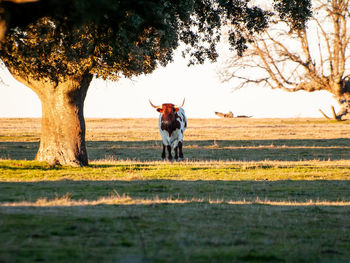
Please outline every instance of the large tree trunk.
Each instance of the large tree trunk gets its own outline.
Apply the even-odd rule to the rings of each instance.
[[[85,122],[83,112],[84,102],[89,85],[92,79],[92,75],[87,73],[82,76],[67,79],[58,83],[47,80],[37,80],[26,78],[13,74],[15,78],[26,85],[37,93],[42,103],[42,122],[40,146],[35,159],[39,161],[45,161],[51,165],[88,166],[88,157],[85,144]]]

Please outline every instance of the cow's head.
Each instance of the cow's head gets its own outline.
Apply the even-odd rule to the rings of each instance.
[[[161,119],[162,124],[166,126],[168,126],[175,122],[176,120],[176,112],[184,105],[185,99],[184,99],[182,104],[180,106],[169,103],[162,104],[161,106],[156,106],[152,104],[150,100],[149,101],[152,107],[162,114]]]

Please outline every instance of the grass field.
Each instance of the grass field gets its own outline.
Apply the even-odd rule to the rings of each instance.
[[[161,145],[156,119],[87,119],[87,146],[91,166],[82,168],[52,167],[33,161],[39,145],[40,129],[40,119],[0,119],[0,262],[281,262],[350,262],[350,122],[337,122],[315,119],[189,119],[189,127],[185,133],[184,152],[186,161],[172,163],[160,161]]]

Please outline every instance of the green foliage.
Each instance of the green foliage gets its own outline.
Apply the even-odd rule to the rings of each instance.
[[[60,1],[48,0],[29,4],[17,5],[5,2],[4,7],[12,18],[9,23],[9,28],[5,43],[0,46],[0,57],[9,68],[21,75],[31,76],[37,79],[47,78],[56,81],[69,76],[82,75],[88,72],[102,78],[117,79],[122,74],[128,77],[151,72],[159,65],[164,66],[173,60],[173,52],[178,46],[180,40],[188,46],[184,53],[190,55],[189,64],[202,63],[207,59],[215,61],[217,57],[216,45],[220,38],[221,25],[230,24],[234,26],[230,34],[230,44],[241,54],[246,48],[246,40],[240,32],[240,28],[244,27],[249,29],[252,34],[258,32],[266,27],[271,13],[254,6],[250,6],[248,0],[243,1],[239,0],[232,1],[224,0],[217,1],[203,0],[150,0],[146,1],[136,0],[90,0]],[[300,20],[295,5],[286,5],[284,0],[276,6],[278,11],[291,20],[295,17]],[[300,13],[300,17],[306,17],[304,13]]]
[[[237,51],[238,55],[242,56],[245,49],[247,49],[247,41],[251,41],[242,35],[242,28],[247,29],[251,34],[255,34],[266,28],[268,25],[268,20],[272,13],[261,9],[255,6],[249,8],[249,0],[243,0],[245,1],[237,0],[221,0],[220,3],[224,10],[223,15],[225,24],[232,26],[229,33],[229,42],[232,48]]]
[[[156,66],[158,62],[164,65],[172,59],[172,52],[177,46],[177,35],[180,19],[179,11],[186,13],[192,10],[183,10],[166,4],[162,1],[106,1],[99,2],[99,7],[95,14],[91,10],[97,5],[95,0],[84,3],[80,1],[73,1],[74,10],[87,17],[81,21],[77,22],[76,16],[60,18],[61,13],[59,9],[56,15],[41,18],[26,27],[17,27],[11,30],[7,36],[6,43],[1,46],[0,56],[8,67],[26,75],[31,75],[39,79],[47,77],[55,81],[70,75],[81,75],[87,72],[95,74],[99,77],[116,79],[121,73],[128,76],[151,72]]]
[[[311,5],[311,1],[309,0],[274,0],[274,7],[278,13],[280,18],[290,24],[291,29],[295,30],[299,30],[305,27],[306,23],[311,16],[312,16]]]

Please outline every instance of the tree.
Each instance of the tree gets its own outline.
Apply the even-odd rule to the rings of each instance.
[[[4,42],[0,47],[0,57],[15,78],[36,92],[42,103],[42,130],[39,150],[35,160],[45,161],[53,165],[57,164],[77,166],[89,165],[85,142],[85,125],[83,113],[84,100],[90,83],[94,76],[106,79],[118,80],[122,74],[127,77],[150,73],[159,65],[163,66],[172,61],[173,51],[178,47],[180,40],[189,47],[184,51],[190,56],[189,64],[202,63],[207,59],[214,61],[217,57],[216,45],[220,39],[220,29],[224,21],[230,21],[238,28],[245,25],[252,34],[267,26],[268,13],[258,8],[248,6],[249,1],[231,0],[212,1],[208,0],[94,0],[43,0],[38,2],[13,6],[3,4],[6,12],[22,19],[15,21],[16,26],[10,26]],[[243,36],[236,30],[232,30],[232,45],[240,52],[245,48]]]
[[[225,66],[221,72],[222,80],[234,79],[238,81],[237,89],[252,85],[259,85],[290,92],[294,92],[302,90],[310,92],[324,90],[332,93],[339,103],[341,110],[333,116],[339,120],[350,118],[349,49],[350,34],[349,21],[350,8],[348,0],[313,0],[312,16],[305,26],[296,26],[287,17],[273,16],[273,26],[264,30],[262,34],[249,37],[249,48],[245,57],[235,56],[225,62]],[[246,30],[242,29],[244,36],[248,36]],[[249,71],[253,69],[255,73],[249,75]]]

